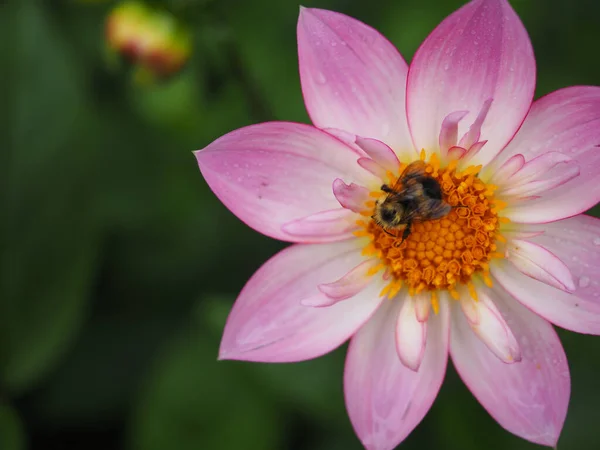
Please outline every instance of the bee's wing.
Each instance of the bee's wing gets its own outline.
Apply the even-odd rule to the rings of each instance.
[[[419,177],[425,174],[426,165],[424,161],[418,160],[411,163],[405,168],[399,178],[406,180]]]
[[[452,207],[448,204],[442,200],[430,198],[423,198],[420,202],[416,215],[419,216],[412,219],[415,220],[432,220],[441,218],[445,216],[450,212]]]
[[[406,187],[411,185],[414,181],[416,179],[422,176],[425,172],[426,165],[422,160],[417,160],[408,165],[403,171],[395,183],[392,187],[393,191],[399,194],[403,194],[406,189]]]

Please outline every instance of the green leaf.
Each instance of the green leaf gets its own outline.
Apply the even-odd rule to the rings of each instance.
[[[11,406],[4,402],[0,402],[0,449],[5,450],[25,450],[25,438],[22,424],[17,414]]]
[[[136,450],[163,450],[169,448],[180,450],[215,449],[223,450],[249,448],[250,443],[253,450],[278,449],[280,423],[272,405],[257,389],[247,376],[241,364],[230,362],[217,362],[216,357],[218,342],[207,338],[199,332],[200,326],[194,326],[192,331],[185,331],[167,346],[142,390],[141,396],[134,413],[130,442],[130,448]]]
[[[69,52],[69,48],[55,25],[48,17],[48,12],[39,6],[39,2],[31,0],[13,3],[13,8],[6,8],[8,27],[3,30],[2,38],[8,40],[9,63],[7,70],[10,85],[4,87],[8,92],[8,103],[6,111],[10,113],[10,146],[12,150],[11,159],[18,169],[24,170],[34,158],[38,164],[45,162],[49,163],[55,151],[59,149],[75,127],[75,123],[82,107],[81,89],[82,81]]]
[[[16,391],[25,389],[44,375],[57,362],[79,330],[84,318],[96,260],[99,234],[90,211],[85,206],[91,197],[88,182],[89,171],[76,164],[72,168],[69,161],[62,161],[57,158],[53,169],[56,173],[39,172],[36,180],[40,185],[31,187],[25,196],[28,208],[19,208],[12,216],[10,241],[6,242],[2,260],[4,268],[0,285],[0,377],[5,386]],[[73,178],[68,178],[65,174],[72,174],[74,170],[82,170]]]
[[[60,358],[81,326],[96,257],[98,233],[91,211],[94,162],[97,155],[93,146],[86,145],[90,130],[82,104],[82,82],[71,58],[68,45],[47,12],[35,1],[14,2],[4,10],[6,27],[0,29],[0,39],[9,42],[3,45],[2,52],[8,60],[6,77],[8,83],[0,87],[7,102],[3,110],[7,117],[2,130],[7,136],[7,152],[3,166],[3,228],[0,280],[0,381],[11,391],[23,391],[43,376]]]
[[[61,365],[44,384],[44,388],[37,393],[32,407],[37,418],[47,424],[58,427],[74,423],[90,423],[110,420],[113,415],[128,410],[133,395],[137,390],[139,380],[153,359],[158,347],[176,328],[179,318],[176,314],[163,311],[150,310],[142,315],[125,311],[118,315],[100,315],[89,322],[69,354]]]

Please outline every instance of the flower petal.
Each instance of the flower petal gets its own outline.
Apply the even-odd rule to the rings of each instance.
[[[377,139],[389,145],[394,151],[414,154],[405,112],[405,97],[407,65],[394,46],[377,31],[357,20],[342,14],[326,10],[302,8],[297,26],[300,76],[305,103],[313,123],[320,128],[337,128],[361,136]]]
[[[481,136],[488,141],[484,148],[472,158],[471,164],[486,164],[507,144],[516,132],[530,107],[535,87],[535,61],[528,35],[520,20],[506,0],[474,0],[445,19],[428,37],[417,51],[409,69],[407,95],[407,106],[409,125],[416,149],[435,149],[439,146],[437,140],[444,119],[451,113],[457,111],[469,111],[469,115],[459,123],[459,136],[464,135],[485,107],[485,102],[492,98],[491,108],[481,128]]]
[[[600,335],[600,297],[578,296],[577,292],[572,294],[565,292],[533,279],[523,274],[510,263],[491,265],[491,272],[496,280],[512,295],[525,306],[554,324],[563,328],[582,333]]]
[[[255,273],[243,289],[230,312],[221,341],[220,358],[268,362],[291,362],[314,358],[330,351],[342,344],[370,317],[380,303],[378,294],[383,286],[381,279],[374,278],[373,283],[356,296],[329,307],[317,308],[301,305],[302,300],[317,295],[324,296],[317,290],[317,285],[338,279],[364,260],[354,239],[331,244],[305,244],[291,246],[274,256]]]
[[[422,361],[426,347],[427,331],[427,321],[420,322],[417,318],[417,312],[415,306],[415,301],[412,297],[408,297],[404,300],[397,319],[395,338],[398,355],[401,362],[408,368],[414,371],[418,371]]]
[[[218,139],[202,150],[195,152],[201,171],[210,187],[220,200],[239,218],[251,227],[264,234],[279,239],[302,243],[304,238],[288,234],[281,228],[283,224],[323,211],[340,208],[331,188],[334,179],[342,177],[349,182],[357,181],[361,184],[371,182],[375,179],[356,164],[357,153],[332,136],[311,126],[293,123],[273,122],[249,126],[236,130]],[[335,237],[322,237],[323,242],[340,238]]]
[[[457,146],[458,140],[458,124],[470,111],[456,111],[447,115],[442,122],[442,124],[439,139],[439,145],[442,155],[445,155],[450,148]]]
[[[370,191],[366,188],[353,183],[349,185],[345,184],[344,181],[338,178],[334,180],[332,189],[335,196],[341,206],[356,213],[360,213],[366,210],[367,208],[365,204],[367,201],[372,200],[369,195]]]
[[[496,177],[498,183],[500,188],[496,194],[502,196],[509,196],[528,197],[554,188],[567,182],[580,174],[579,162],[559,152],[548,152],[527,162],[517,171],[512,176],[504,178]],[[500,170],[500,173],[505,173],[505,170]]]
[[[354,296],[364,289],[370,282],[373,275],[370,271],[380,262],[376,259],[372,258],[361,263],[347,273],[338,280],[333,282],[321,284],[317,288],[332,301],[311,306],[324,306],[328,304],[332,304],[338,301],[347,299]],[[303,304],[310,304],[305,302]]]
[[[353,237],[352,231],[357,229],[356,220],[356,216],[352,211],[342,208],[338,208],[332,210],[324,211],[283,224],[281,230],[296,240],[304,242],[319,242],[325,240],[329,240],[334,241],[347,239]]]
[[[492,267],[492,272],[508,291],[526,306],[558,326],[578,332],[600,335],[600,220],[589,216],[580,215],[568,219],[546,224],[535,225],[535,229],[542,227],[545,233],[527,238],[533,242],[546,248],[564,262],[575,280],[575,291],[571,294],[558,290],[524,276],[510,267]]]
[[[475,120],[468,130],[458,143],[458,146],[468,149],[473,145],[478,142],[481,135],[481,128],[488,114],[493,100],[488,98],[484,103],[480,111]]]
[[[356,144],[372,159],[387,170],[388,170],[394,173],[398,170],[400,163],[397,156],[390,147],[382,142],[375,139],[358,137],[356,139]]]
[[[512,156],[501,164],[495,167],[493,171],[490,171],[490,177],[489,182],[495,184],[500,184],[511,177],[521,169],[525,164],[525,159],[522,154],[517,154]]]
[[[372,319],[363,326],[351,341],[347,356],[344,379],[344,386],[347,409],[352,423],[357,434],[367,450],[390,450],[396,447],[421,421],[431,406],[439,390],[446,370],[449,333],[448,323],[449,313],[446,301],[441,302],[439,315],[431,314],[428,323],[428,335],[424,357],[418,372],[409,369],[400,362],[394,342],[396,320],[401,302],[390,301],[383,303]]]
[[[461,300],[461,308],[471,328],[488,349],[504,363],[513,363],[521,361],[521,351],[513,333],[496,306],[485,290],[480,290],[478,293],[478,301],[471,299]],[[466,305],[468,301],[471,303],[470,308]]]
[[[516,154],[522,154],[528,161],[549,151],[558,152],[578,162],[580,169],[580,175],[555,188],[539,194],[541,198],[506,209],[506,215],[515,222],[538,223],[551,221],[569,217],[587,210],[600,201],[600,183],[598,183],[598,168],[600,164],[600,100],[600,87],[582,86],[563,89],[552,93],[536,101],[519,131],[513,140],[490,166],[490,170]]]
[[[520,239],[514,239],[507,243],[506,248],[508,258],[521,272],[530,277],[559,289],[567,291],[575,291],[575,286],[572,275],[568,268],[561,259],[557,257],[545,248],[536,244]]]
[[[496,288],[491,293],[498,308],[509,324],[521,348],[522,360],[514,364],[505,364],[490,352],[488,348],[474,335],[459,308],[453,308],[450,354],[457,371],[467,386],[482,405],[501,426],[520,437],[539,444],[552,446],[556,444],[566,416],[570,392],[570,379],[566,356],[557,335],[550,324],[519,304],[500,288]]]
[[[364,158],[364,157],[357,160],[358,165],[375,176],[381,180],[387,180],[387,173],[386,169],[373,160],[369,158]]]

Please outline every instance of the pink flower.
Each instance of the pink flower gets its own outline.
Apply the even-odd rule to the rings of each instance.
[[[526,30],[506,0],[473,0],[443,21],[420,46],[409,68],[394,46],[374,29],[343,14],[317,9],[301,9],[297,30],[300,74],[305,103],[314,126],[281,122],[262,123],[233,131],[195,153],[201,170],[211,189],[232,212],[254,229],[273,238],[296,243],[270,259],[250,278],[230,313],[221,343],[220,358],[268,362],[293,362],[319,357],[351,338],[344,376],[346,404],[353,427],[367,450],[391,450],[411,432],[430,408],[444,379],[448,355],[472,393],[503,428],[527,440],[549,446],[556,444],[566,415],[570,392],[569,370],[563,348],[551,324],[582,333],[600,334],[600,221],[580,214],[599,202],[600,184],[597,180],[600,155],[600,87],[573,87],[559,90],[532,103],[535,83],[535,59]],[[442,200],[454,208],[442,219],[415,221],[405,241],[400,230],[385,230],[371,218],[389,194],[381,190],[383,183],[393,187],[404,168],[416,159],[441,189]]]

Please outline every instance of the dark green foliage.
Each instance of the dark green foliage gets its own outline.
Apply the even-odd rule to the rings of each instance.
[[[290,0],[173,0],[157,3],[171,9],[194,33],[194,54],[182,73],[153,87],[134,84],[126,65],[109,63],[104,50],[103,20],[114,2],[18,0],[0,3],[0,231],[0,450],[48,449],[207,450],[349,450],[361,448],[345,414],[342,389],[344,348],[317,360],[293,365],[267,365],[216,361],[220,335],[228,310],[250,274],[284,245],[259,235],[238,221],[212,194],[199,173],[192,153],[226,132],[254,122],[278,119],[307,122],[298,77],[295,34],[298,4]],[[598,55],[600,3],[591,0],[578,2],[513,0],[531,36],[538,61],[538,96],[563,86],[600,83],[600,59]],[[458,450],[538,448],[501,430],[469,393],[452,370],[430,414],[400,448]],[[439,21],[463,2],[459,0],[388,0],[365,2],[338,0],[307,0],[305,5],[344,11],[378,28],[394,42],[407,59]],[[569,358],[573,381],[571,406],[559,448],[585,450],[600,448],[596,419],[600,413],[599,338],[561,333]]]

